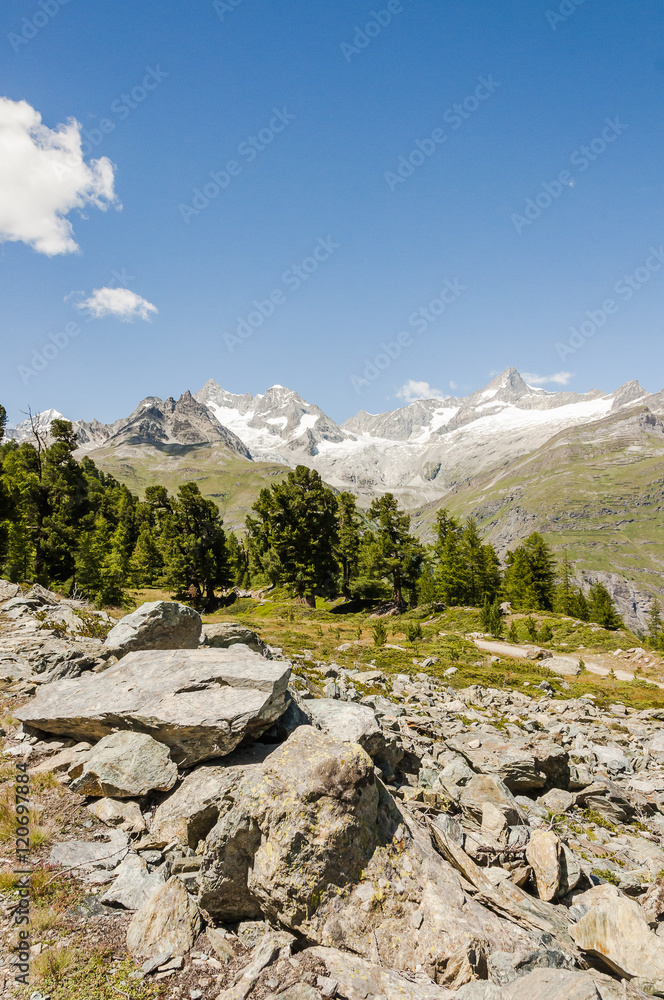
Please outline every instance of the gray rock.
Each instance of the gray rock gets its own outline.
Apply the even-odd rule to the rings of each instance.
[[[104,672],[56,682],[40,689],[34,699],[16,712],[20,719],[41,730],[95,741],[118,729],[147,733],[170,748],[173,759],[187,767],[207,759],[228,755],[244,738],[255,738],[283,714],[288,704],[289,663],[267,660],[243,646],[237,645],[228,650],[205,649],[170,651],[153,650],[131,653]]]
[[[142,833],[147,828],[139,804],[134,801],[119,801],[112,798],[101,798],[88,805],[87,809],[99,820],[109,826],[118,827],[128,833]]]
[[[524,820],[521,811],[514,797],[503,781],[496,775],[475,774],[471,780],[464,786],[461,792],[460,802],[462,809],[474,818],[477,822],[481,823],[485,803],[490,803],[502,812],[510,826],[518,824]]]
[[[500,1000],[600,1000],[600,995],[591,976],[586,973],[569,971],[561,969],[542,968],[534,971],[503,988],[499,994]]]
[[[571,934],[578,947],[604,963],[614,972],[626,978],[638,977],[653,984],[658,993],[664,992],[664,940],[650,930],[645,913],[636,901],[629,899],[617,891],[611,892],[603,885],[604,895],[591,905],[588,911],[571,929]]]
[[[0,579],[0,605],[16,597],[20,590],[19,585],[3,579]]]
[[[360,744],[372,758],[384,757],[386,747],[385,738],[372,709],[365,705],[324,698],[301,701],[301,708],[308,717],[310,724],[323,732],[333,736],[342,741]]]
[[[565,955],[562,951],[544,946],[530,951],[516,952],[495,952],[487,957],[487,967],[489,979],[497,986],[503,987],[531,973],[538,968],[571,970],[575,968],[575,961],[573,955]]]
[[[257,633],[246,626],[232,622],[203,624],[203,637],[205,645],[215,648],[228,648],[236,644],[242,644],[265,656],[268,652],[268,646],[262,641]]]
[[[354,954],[327,947],[312,947],[303,952],[303,957],[309,955],[324,963],[331,977],[337,981],[340,994],[348,1000],[364,1000],[369,997],[385,997],[385,1000],[449,1000],[457,995],[434,983],[426,974],[409,972],[407,976],[396,971],[370,962]]]
[[[382,807],[370,757],[357,744],[345,743],[311,727],[300,727],[258,770],[247,775],[239,786],[231,791],[223,813],[207,837],[199,880],[200,904],[216,921],[229,922],[263,916],[294,931],[304,924],[324,889],[356,879],[392,821]]]
[[[569,792],[559,788],[554,788],[538,798],[537,802],[551,813],[558,814],[564,814],[575,804],[576,796]]]
[[[141,958],[151,958],[166,954],[170,957],[187,953],[191,948],[200,930],[201,922],[196,903],[188,894],[181,880],[177,876],[173,876],[137,910],[127,929],[127,948],[133,956]]]
[[[119,658],[133,651],[160,649],[164,650],[187,649],[194,649],[198,647],[202,629],[202,620],[197,611],[177,602],[157,601],[145,603],[135,611],[121,619],[111,630],[106,639],[106,648]]]
[[[83,795],[116,798],[139,798],[155,790],[164,791],[171,790],[177,779],[177,767],[171,759],[168,747],[144,733],[124,730],[104,737],[80,760],[72,765],[68,772],[72,779],[70,785],[71,789]]]
[[[160,803],[154,814],[149,833],[140,844],[160,848],[175,842],[186,848],[195,849],[200,841],[204,839],[217,821],[222,803],[250,770],[256,769],[274,747],[265,747],[259,743],[256,754],[238,751],[226,758],[225,765],[203,765],[190,772],[173,793]]]
[[[535,829],[532,834],[526,849],[526,856],[528,863],[532,866],[539,898],[545,901],[552,901],[559,892],[561,879],[561,842],[554,832],[541,829]]]
[[[116,876],[111,886],[101,895],[100,900],[103,904],[130,910],[137,910],[150,900],[161,888],[164,884],[164,879],[159,873],[149,873],[146,861],[134,854],[129,854],[121,863],[116,870]]]
[[[73,867],[87,869],[96,869],[111,870],[117,867],[123,859],[127,851],[128,839],[124,832],[114,830],[109,833],[107,841],[82,841],[74,840],[54,844],[49,855],[49,863],[67,868]]]

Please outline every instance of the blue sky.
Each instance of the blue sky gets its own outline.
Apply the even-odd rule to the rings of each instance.
[[[341,421],[361,408],[375,412],[397,406],[420,381],[441,394],[468,393],[509,365],[582,391],[638,378],[650,392],[661,389],[664,216],[664,2],[581,2],[392,0],[388,3],[253,0],[102,2],[5,0],[0,17],[0,97],[27,103],[51,131],[75,118],[91,175],[90,161],[108,157],[114,195],[66,212],[78,252],[42,252],[23,234],[44,221],[29,217],[34,178],[22,164],[0,192],[0,255],[2,358],[0,397],[14,423],[29,405],[35,411],[53,406],[72,418],[108,420],[126,415],[145,395],[176,396],[213,378],[233,392],[260,392],[273,383],[288,385]],[[129,323],[115,294],[126,288],[139,314]]]

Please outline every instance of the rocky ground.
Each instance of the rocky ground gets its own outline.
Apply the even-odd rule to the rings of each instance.
[[[1,995],[55,1000],[130,997],[314,1000],[328,998],[406,1000],[613,1000],[664,994],[664,710],[579,696],[546,681],[524,688],[458,683],[459,670],[432,677],[423,658],[406,673],[345,666],[305,653],[293,663],[238,622],[207,624],[182,605],[154,601],[114,625],[107,615],[36,588],[24,595],[0,583],[0,658],[3,750],[0,813],[0,900],[7,922],[0,968]],[[20,937],[26,875],[32,884],[29,937]],[[29,855],[13,852],[18,823],[28,823]],[[29,953],[32,979],[27,987],[15,981],[20,964]],[[627,663],[649,655],[634,648]]]

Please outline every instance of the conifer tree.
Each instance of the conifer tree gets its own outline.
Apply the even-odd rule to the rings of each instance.
[[[337,515],[338,525],[338,534],[337,557],[341,571],[341,592],[348,599],[351,595],[351,582],[357,576],[361,541],[360,532],[360,519],[355,498],[350,492],[341,492],[337,498],[338,511]]]
[[[589,615],[589,621],[594,622],[607,629],[614,630],[623,627],[623,621],[617,613],[613,599],[604,585],[596,581],[591,587],[588,595]]]
[[[652,602],[648,615],[647,622],[647,636],[649,643],[653,648],[658,649],[664,648],[664,628],[662,620],[661,605],[660,601],[655,598]]]
[[[338,545],[337,502],[332,491],[325,487],[319,473],[299,464],[282,482],[262,490],[252,509],[257,516],[247,518],[247,530],[254,543],[254,551],[266,571],[277,562],[281,581],[297,596],[313,607],[316,594],[332,593],[335,587],[338,566],[335,555]]]
[[[401,511],[393,494],[388,493],[373,501],[368,514],[375,524],[369,557],[377,576],[389,579],[392,587],[392,600],[399,606],[405,606],[403,591],[406,587],[411,588],[416,586],[424,556],[424,548],[415,536],[410,533],[410,516]]]

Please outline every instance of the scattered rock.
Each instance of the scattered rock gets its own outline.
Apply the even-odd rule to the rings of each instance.
[[[337,981],[340,994],[348,1000],[364,1000],[369,997],[384,997],[388,1000],[449,1000],[455,995],[433,982],[425,973],[410,973],[406,976],[395,971],[367,961],[354,954],[327,947],[312,947],[303,953],[303,957],[309,955],[323,962],[332,978]]]
[[[203,624],[203,638],[206,645],[215,648],[228,648],[236,644],[244,644],[254,651],[264,656],[268,651],[268,646],[262,641],[257,633],[246,626],[232,622]]]
[[[88,810],[99,820],[109,826],[118,827],[128,833],[143,833],[147,828],[139,804],[134,801],[119,801],[112,798],[101,798],[88,805]]]
[[[611,971],[627,978],[637,977],[653,984],[656,992],[664,992],[664,940],[650,930],[645,913],[638,903],[621,894],[616,890],[610,898],[596,901],[571,929],[572,936],[579,947],[604,963]]]
[[[460,802],[462,809],[481,824],[485,804],[490,803],[505,816],[508,826],[519,824],[523,819],[522,813],[514,797],[504,782],[498,777],[492,774],[475,774],[463,788],[461,792]]]
[[[67,868],[96,869],[112,870],[120,864],[127,852],[128,846],[128,839],[125,833],[120,831],[110,831],[106,841],[85,841],[73,840],[54,844],[49,855],[49,863]]]
[[[150,900],[164,885],[164,878],[159,873],[149,873],[146,862],[140,857],[135,854],[128,854],[116,869],[114,881],[110,887],[101,895],[100,900],[103,904],[119,907],[130,910],[138,910]]]

